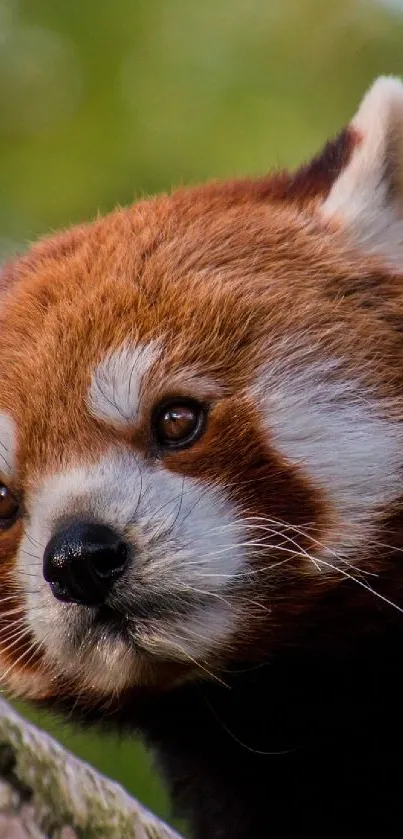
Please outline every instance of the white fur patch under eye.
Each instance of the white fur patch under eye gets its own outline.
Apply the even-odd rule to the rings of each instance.
[[[15,469],[15,460],[17,440],[16,424],[10,415],[4,412],[0,411],[0,474],[9,479],[12,479]]]
[[[252,393],[262,411],[268,432],[276,447],[288,460],[300,466],[317,486],[324,490],[339,519],[339,533],[345,549],[349,549],[368,536],[378,511],[401,494],[402,481],[401,477],[403,432],[400,424],[379,415],[374,397],[364,391],[360,383],[336,378],[337,364],[330,362],[291,369],[285,362],[283,370],[265,370]]]
[[[97,418],[119,426],[131,425],[135,420],[138,414],[143,379],[159,356],[161,349],[157,340],[146,344],[135,345],[125,344],[118,350],[109,353],[96,368],[93,374],[88,399],[91,413]]]

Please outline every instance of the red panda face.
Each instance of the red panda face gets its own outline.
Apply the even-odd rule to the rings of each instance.
[[[382,520],[401,495],[400,456],[402,437],[397,402],[402,366],[391,376],[391,362],[401,354],[401,337],[391,324],[402,282],[388,266],[395,260],[393,241],[387,261],[374,233],[373,257],[359,248],[359,203],[351,235],[344,230],[342,193],[349,190],[348,171],[359,181],[360,124],[344,134],[312,166],[294,176],[210,186],[155,199],[40,243],[4,272],[0,317],[0,550],[1,565],[0,662],[4,682],[19,693],[40,698],[62,691],[110,698],[143,683],[167,686],[184,677],[220,678],[220,670],[235,661],[255,660],[297,634],[301,620],[311,619],[324,593],[339,588],[369,556]]]

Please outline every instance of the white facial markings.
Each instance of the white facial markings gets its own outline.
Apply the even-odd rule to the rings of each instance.
[[[374,396],[366,392],[358,382],[343,380],[338,370],[337,362],[312,363],[293,367],[285,361],[282,369],[266,367],[252,393],[262,411],[266,427],[276,446],[286,458],[302,467],[315,484],[324,490],[338,517],[338,548],[349,550],[359,542],[364,543],[376,523],[376,514],[401,494],[402,486],[401,466],[402,458],[403,430],[399,422],[380,416]]]
[[[147,344],[139,344],[135,345],[125,344],[119,349],[108,354],[96,368],[93,374],[88,398],[88,402],[91,413],[96,417],[118,426],[125,426],[132,425],[138,414],[143,379],[160,355],[161,347],[158,341],[151,341]]]
[[[161,356],[162,346],[161,341],[151,341],[150,343],[137,345],[123,344],[121,348],[107,355],[94,371],[87,400],[92,415],[119,427],[130,427],[138,418],[142,398],[144,378]],[[196,393],[206,400],[215,399],[223,395],[223,388],[220,383],[208,377],[195,365],[182,365],[179,370],[170,370],[169,387],[171,392],[183,390],[187,394]],[[166,378],[158,375],[152,385],[157,398],[165,394]]]
[[[221,491],[196,480],[171,474],[159,464],[149,465],[131,452],[112,449],[102,460],[91,466],[80,466],[48,478],[35,496],[28,499],[30,526],[22,542],[17,558],[17,574],[26,598],[28,620],[32,633],[50,658],[68,669],[77,668],[101,688],[108,691],[136,681],[138,664],[134,650],[136,645],[165,659],[182,661],[205,656],[229,643],[237,618],[234,605],[227,600],[228,587],[247,569],[247,560],[241,544],[242,536],[236,512]],[[41,550],[34,560],[32,544],[39,544],[42,551],[62,520],[71,517],[94,519],[112,527],[124,536],[132,552],[129,566],[120,584],[116,583],[109,603],[133,620],[133,645],[93,629],[88,611],[56,601],[43,577]],[[155,614],[147,607],[156,601]],[[127,662],[122,672],[122,659]]]
[[[11,416],[7,413],[0,411],[0,475],[4,475],[5,478],[12,479],[15,471],[15,461],[17,441],[17,434],[16,425]]]
[[[142,646],[147,652],[167,660],[180,661],[186,664],[193,661],[199,664],[206,660],[206,654],[217,653],[221,655],[226,642],[230,642],[238,617],[235,603],[228,609],[217,607],[217,602],[209,606],[205,604],[201,607],[194,609],[190,618],[185,620],[179,618],[171,620],[167,626],[162,619],[153,623],[149,632],[144,633],[142,640]]]

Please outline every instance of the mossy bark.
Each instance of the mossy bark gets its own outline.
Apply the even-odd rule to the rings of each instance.
[[[101,775],[90,766],[74,757],[49,736],[23,719],[4,701],[0,699],[0,839],[181,839],[176,833],[132,798],[117,784]]]

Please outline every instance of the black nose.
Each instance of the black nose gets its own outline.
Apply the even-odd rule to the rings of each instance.
[[[45,580],[49,583],[55,597],[60,600],[88,605],[101,605],[105,602],[113,583],[123,572],[127,562],[128,554],[126,543],[109,527],[98,524],[78,522],[55,534],[50,540],[45,549],[43,559],[43,572]]]

